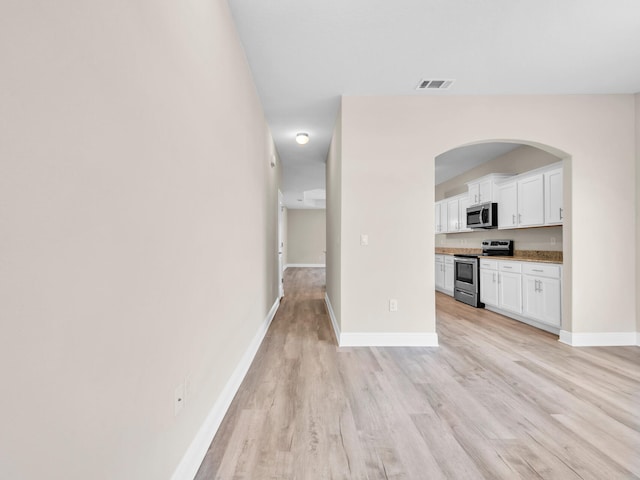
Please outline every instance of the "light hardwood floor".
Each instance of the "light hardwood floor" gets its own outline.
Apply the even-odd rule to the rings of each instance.
[[[437,326],[440,343],[439,348],[338,348],[324,305],[324,269],[289,268],[285,276],[286,295],[264,341],[205,458],[196,479],[285,479],[289,480],[344,479],[584,479],[603,480],[640,478],[640,347],[574,348],[559,343],[555,336],[485,310],[476,310],[437,293]]]

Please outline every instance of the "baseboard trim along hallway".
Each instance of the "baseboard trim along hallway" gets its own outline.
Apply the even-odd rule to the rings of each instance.
[[[226,414],[232,401],[244,379],[280,305],[280,298],[277,298],[234,371],[198,432],[172,476],[171,480],[193,480]]]
[[[572,332],[560,330],[559,341],[568,345],[576,347],[614,346],[637,346],[640,340],[637,332]]]
[[[339,347],[438,347],[438,338],[437,333],[418,332],[341,332],[338,326],[336,317],[328,295],[325,292],[325,302]]]

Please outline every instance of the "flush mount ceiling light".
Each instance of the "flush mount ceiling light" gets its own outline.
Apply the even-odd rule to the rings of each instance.
[[[297,143],[301,145],[307,144],[309,141],[309,135],[308,133],[304,133],[300,132],[302,133],[297,133],[295,138]]]

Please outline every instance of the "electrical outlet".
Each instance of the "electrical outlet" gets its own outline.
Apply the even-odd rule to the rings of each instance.
[[[368,246],[369,242],[369,239],[368,234],[361,234],[360,237],[360,245],[363,246]]]
[[[398,303],[397,299],[390,299],[389,302],[389,311],[392,312],[397,312],[398,310]]]
[[[185,389],[184,382],[175,388],[174,393],[174,415],[177,416],[180,414],[184,407],[185,401]]]

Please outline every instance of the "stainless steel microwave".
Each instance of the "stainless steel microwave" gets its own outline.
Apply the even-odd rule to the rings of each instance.
[[[467,208],[467,227],[470,228],[489,229],[498,227],[498,203],[487,202],[482,204],[472,206]]]

